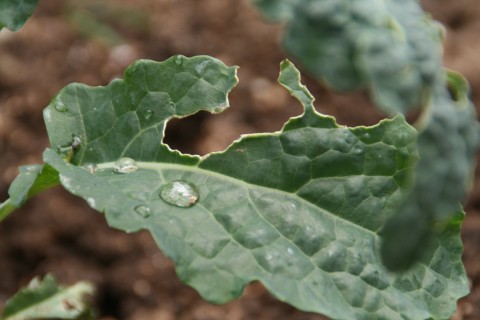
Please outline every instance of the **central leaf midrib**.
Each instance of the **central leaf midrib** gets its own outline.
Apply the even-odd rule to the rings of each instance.
[[[190,171],[218,177],[220,179],[227,180],[232,183],[245,185],[248,188],[259,188],[269,190],[270,192],[274,192],[290,196],[294,196],[307,204],[319,209],[323,210],[335,218],[358,229],[359,229],[373,235],[376,239],[379,235],[371,230],[360,225],[358,225],[342,217],[335,214],[328,210],[318,206],[311,202],[305,199],[300,197],[296,194],[277,189],[254,184],[213,171],[203,169],[198,167],[198,165],[194,166],[188,166],[169,163],[153,162],[145,162],[139,161],[137,164],[138,168],[154,170],[158,172],[161,172],[166,169],[170,169],[182,171]],[[97,164],[99,169],[112,169],[115,165],[114,161],[105,163]]]

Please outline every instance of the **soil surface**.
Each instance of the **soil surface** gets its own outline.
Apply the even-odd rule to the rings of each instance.
[[[286,57],[279,44],[280,26],[266,23],[250,6],[247,0],[138,0],[94,1],[42,0],[34,16],[17,34],[5,30],[0,33],[0,201],[6,200],[8,187],[15,176],[19,165],[41,163],[41,154],[48,142],[41,111],[62,87],[71,82],[80,82],[92,85],[105,85],[114,78],[121,77],[126,66],[136,59],[143,58],[161,61],[175,54],[193,55],[208,54],[223,60],[227,65],[239,65],[240,83],[230,96],[231,108],[215,117],[205,113],[169,123],[166,141],[172,147],[186,152],[202,154],[223,149],[243,133],[278,131],[288,118],[301,112],[299,105],[276,82],[280,61]],[[325,319],[318,315],[301,312],[275,299],[258,282],[248,286],[241,298],[222,306],[216,306],[203,301],[195,291],[179,282],[171,262],[161,254],[147,231],[129,235],[108,227],[102,215],[90,209],[86,203],[70,195],[59,187],[37,196],[0,224],[0,309],[7,298],[36,275],[52,273],[63,283],[67,284],[82,280],[92,281],[99,288],[94,303],[101,320],[166,320],[181,319],[208,320],[225,319],[304,320]],[[471,83],[473,99],[480,107],[480,64],[478,58],[480,51],[480,7],[476,0],[424,0],[424,5],[447,29],[445,65],[466,75]],[[467,215],[462,234],[465,247],[464,261],[471,284],[472,293],[460,301],[454,319],[480,319],[480,173],[477,169],[471,195],[466,204]],[[304,78],[317,100],[316,108],[323,113],[334,115],[341,125],[372,125],[380,119],[363,92],[344,95],[335,94],[311,79]]]

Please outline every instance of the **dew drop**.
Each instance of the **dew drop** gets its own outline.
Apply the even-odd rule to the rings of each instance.
[[[64,112],[68,111],[68,108],[60,99],[56,98],[54,102],[54,106],[56,110],[60,112]]]
[[[193,185],[185,181],[178,180],[172,181],[164,185],[160,193],[160,197],[169,204],[180,207],[187,208],[193,206],[198,200],[199,196],[197,191]]]
[[[72,135],[72,142],[71,146],[74,150],[78,148],[81,144],[82,142],[80,137],[78,136]]]
[[[136,213],[140,215],[140,216],[144,218],[148,218],[149,217],[151,213],[151,209],[147,206],[143,205],[139,205],[134,208],[134,209]]]
[[[149,120],[151,119],[154,114],[154,111],[149,109],[150,110],[146,110],[144,114],[144,119],[148,121]]]
[[[46,109],[44,112],[44,118],[46,122],[51,122],[52,120],[52,113],[50,109]]]
[[[227,104],[220,104],[216,106],[215,106],[212,111],[214,113],[219,113],[225,110],[228,106]]]
[[[204,60],[204,61],[196,65],[195,68],[196,73],[200,76],[202,76],[204,72],[206,67],[210,62],[209,60]]]
[[[97,164],[89,162],[87,163],[86,163],[81,167],[90,173],[92,174],[96,172],[98,169],[98,168]]]
[[[114,172],[123,174],[126,173],[130,173],[135,172],[138,168],[136,161],[132,159],[127,157],[123,157],[116,161],[114,165],[113,170]]]
[[[65,159],[69,161],[73,156],[74,153],[78,148],[81,145],[82,141],[80,137],[75,135],[76,134],[72,134],[72,140],[68,144],[62,145],[57,145],[57,152]]]
[[[352,148],[352,149],[351,153],[355,155],[359,155],[363,153],[364,153],[364,149],[363,145],[359,144],[358,144],[356,145]]]
[[[174,59],[174,60],[176,64],[181,66],[183,63],[184,57],[181,55],[176,55]]]
[[[86,200],[90,207],[95,208],[96,202],[94,198],[90,197],[89,196]]]

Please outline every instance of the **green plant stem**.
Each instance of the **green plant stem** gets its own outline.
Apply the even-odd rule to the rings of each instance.
[[[11,203],[10,197],[9,199],[0,204],[0,222],[4,219],[17,208]]]
[[[0,204],[0,222],[10,215],[14,210],[20,208],[26,201],[34,196],[39,193],[52,188],[59,185],[58,176],[54,180],[43,182],[45,183],[38,184],[30,188],[28,193],[23,200],[19,202],[14,199],[12,202],[12,198],[9,198]]]

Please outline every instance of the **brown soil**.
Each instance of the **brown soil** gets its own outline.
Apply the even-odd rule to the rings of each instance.
[[[80,82],[92,85],[106,85],[112,78],[120,77],[125,67],[135,59],[146,58],[161,61],[174,54],[194,55],[208,54],[219,58],[229,65],[239,65],[239,84],[230,97],[232,108],[216,117],[203,113],[169,124],[166,142],[183,151],[203,154],[224,148],[243,133],[276,131],[290,116],[299,114],[300,109],[285,91],[276,84],[279,62],[286,57],[279,47],[280,26],[266,24],[250,6],[247,0],[183,0],[145,0],[89,1],[42,0],[34,16],[18,33],[0,31],[0,201],[6,198],[8,186],[17,173],[17,166],[41,162],[41,153],[48,144],[41,111],[62,87],[71,82]],[[172,263],[162,255],[147,232],[128,235],[108,227],[102,215],[93,211],[82,201],[57,188],[35,197],[24,207],[0,224],[0,309],[5,300],[34,276],[52,273],[64,284],[88,279],[98,287],[95,304],[101,319],[163,320],[184,319],[208,320],[221,319],[325,319],[318,315],[301,312],[272,298],[259,283],[248,286],[241,298],[222,306],[212,305],[202,300],[194,290],[180,283],[176,277]],[[424,4],[447,28],[446,65],[465,74],[471,83],[476,104],[480,106],[480,65],[477,58],[480,51],[480,7],[475,0],[425,0]],[[472,287],[472,293],[461,301],[454,319],[480,319],[480,171],[477,170],[472,193],[466,205],[467,217],[462,231],[465,247],[464,260]],[[317,107],[321,112],[336,116],[339,123],[348,125],[373,124],[381,118],[371,107],[364,93],[341,95],[333,93],[310,79],[305,79],[317,99]]]

